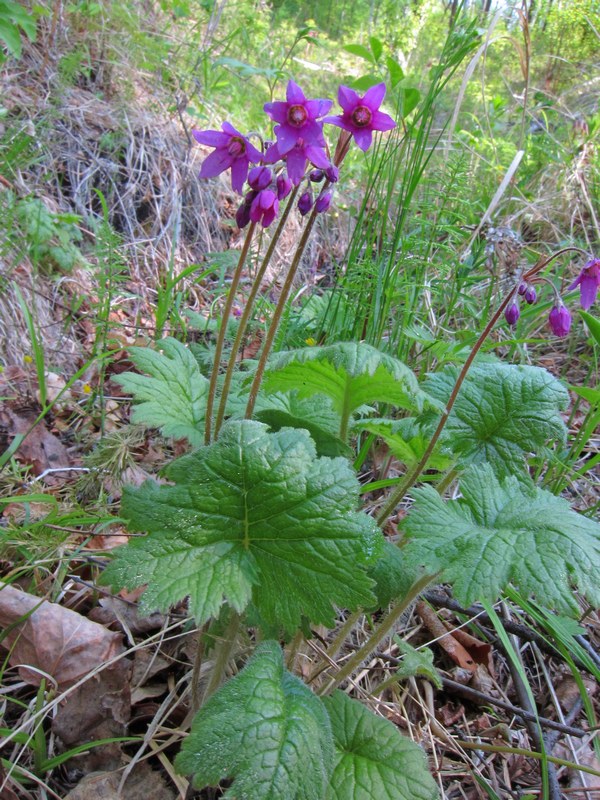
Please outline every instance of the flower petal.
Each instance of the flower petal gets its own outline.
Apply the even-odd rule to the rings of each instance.
[[[246,148],[246,152],[245,157],[252,163],[261,163],[263,159],[263,153],[255,147],[245,138]]]
[[[359,95],[353,90],[346,86],[340,85],[338,89],[338,102],[344,111],[352,111],[360,101]]]
[[[233,160],[232,156],[226,150],[216,149],[203,161],[199,175],[200,178],[210,178],[215,177],[230,167]]]
[[[271,164],[275,163],[281,159],[282,157],[277,146],[277,143],[273,143],[275,144],[270,145],[263,156],[262,161],[266,164]]]
[[[280,125],[276,127],[275,131],[277,138],[277,146],[279,151],[282,156],[289,152],[296,144],[298,140],[298,130],[286,125]]]
[[[598,290],[598,282],[594,277],[584,274],[580,284],[580,299],[581,307],[585,310],[589,309],[595,301]]]
[[[385,131],[391,130],[396,127],[396,123],[390,115],[380,111],[374,111],[371,123],[372,130]]]
[[[295,104],[304,104],[306,100],[305,96],[302,90],[299,85],[294,82],[293,80],[289,80],[287,86],[286,92],[286,96],[288,103]]]
[[[358,147],[363,151],[367,151],[371,145],[372,141],[372,131],[369,129],[354,129],[353,132],[354,139]]]
[[[222,123],[222,129],[231,136],[235,136],[245,138],[237,129],[232,126],[229,122],[226,121]]]
[[[343,116],[328,116],[321,120],[325,123],[330,124],[337,126],[346,130],[352,130],[352,129],[345,120]]]
[[[386,94],[386,84],[383,82],[371,87],[367,90],[362,100],[362,103],[367,106],[373,111],[378,110]]]
[[[580,273],[576,279],[567,287],[567,291],[571,291],[573,290],[579,286],[583,278],[583,273]]]
[[[322,123],[320,122],[312,121],[305,124],[302,128],[300,133],[305,145],[325,147],[325,140],[323,134]]]
[[[242,194],[243,192],[243,188],[248,172],[248,161],[246,157],[235,158],[231,166],[231,181],[232,187],[237,193]]]
[[[275,101],[275,102],[264,103],[264,111],[275,121],[279,123],[285,123],[287,119],[287,112],[289,107],[289,103],[282,101]]]
[[[229,135],[220,131],[212,130],[197,130],[193,129],[192,134],[198,143],[205,145],[215,147],[219,147],[226,146],[230,138]]]
[[[304,105],[304,106],[312,120],[319,118],[328,112],[333,104],[333,101],[324,99],[315,99],[311,100],[307,100]]]
[[[322,169],[326,169],[330,167],[331,163],[325,151],[321,148],[314,146],[309,146],[305,148],[305,152],[308,158],[314,166]]]
[[[306,156],[303,149],[295,148],[288,153],[287,160],[287,169],[289,178],[295,186],[300,183],[304,175],[306,163]]]

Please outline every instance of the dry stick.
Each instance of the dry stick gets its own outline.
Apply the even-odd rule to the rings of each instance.
[[[295,275],[318,213],[315,204],[297,247],[291,264],[267,333],[264,346],[250,391],[245,414],[246,420],[251,418],[268,359],[288,297],[290,293]],[[329,181],[325,181],[324,190],[329,185]]]
[[[221,360],[226,334],[227,325],[244,265],[248,254],[256,223],[252,222],[248,230],[232,280],[223,312],[222,319],[217,339],[213,365],[208,392],[205,421],[205,445],[210,444],[212,431],[212,414]]]
[[[284,227],[299,189],[298,185],[293,191],[277,226],[258,272],[253,281],[251,291],[245,305],[231,353],[229,362],[225,376],[219,407],[215,423],[215,436],[217,436],[224,419],[227,400],[236,363],[236,359],[252,313],[256,297],[261,287],[261,283]]]
[[[394,511],[396,506],[414,484],[426,466],[449,417],[450,412],[453,406],[470,367],[486,339],[508,305],[516,294],[517,285],[508,293],[482,332],[465,362],[460,372],[445,409],[427,448],[421,459],[414,469],[397,488],[391,495],[389,500],[377,518],[377,523],[381,526]],[[545,259],[541,260],[522,276],[522,281],[527,282],[554,260],[563,254],[572,251],[589,255],[579,247],[565,247]]]

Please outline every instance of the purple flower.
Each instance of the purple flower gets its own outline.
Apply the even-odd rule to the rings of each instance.
[[[260,222],[263,228],[268,227],[273,221],[277,215],[279,208],[279,202],[276,195],[272,190],[264,189],[258,193],[252,202],[249,215],[251,220],[256,223]]]
[[[332,183],[337,183],[339,179],[339,168],[333,164],[325,170],[325,175],[328,180]]]
[[[246,195],[242,203],[237,210],[235,218],[238,228],[243,229],[250,223],[250,211],[252,203],[257,194],[257,191],[249,191]]]
[[[290,80],[287,85],[286,96],[286,101],[278,101],[264,104],[264,111],[278,124],[274,129],[277,139],[277,145],[281,156],[285,156],[297,143],[302,142],[302,146],[323,148],[325,144],[322,129],[322,123],[317,120],[326,114],[332,106],[332,100],[320,99],[307,100],[302,90],[294,81]]]
[[[303,216],[309,213],[312,208],[313,204],[313,197],[311,191],[305,191],[300,197],[297,204],[299,212]]]
[[[571,315],[567,308],[562,303],[559,305],[554,305],[549,315],[549,324],[555,336],[562,337],[567,336],[570,330],[572,320]]]
[[[520,315],[520,310],[518,305],[516,302],[512,302],[505,310],[504,315],[506,320],[509,325],[514,326],[518,320]]]
[[[525,292],[524,298],[527,304],[531,305],[536,303],[537,299],[537,294],[536,290],[534,286],[528,286]]]
[[[271,170],[267,167],[260,166],[252,168],[248,175],[248,182],[252,189],[258,191],[265,189],[270,185],[273,176]]]
[[[373,131],[387,131],[393,129],[396,125],[395,121],[386,113],[378,110],[385,96],[386,90],[385,83],[380,83],[368,89],[362,98],[353,90],[344,86],[340,86],[338,92],[338,101],[343,111],[342,115],[325,117],[324,121],[342,128],[352,134],[358,147],[364,151],[368,150],[371,145]]]
[[[299,140],[297,144],[284,156],[280,151],[277,143],[271,146],[266,152],[264,158],[265,163],[274,163],[282,159],[285,159],[289,177],[294,185],[298,185],[304,176],[307,160],[310,160],[313,165],[322,169],[326,169],[330,166],[330,162],[325,151],[322,147],[315,146],[311,144],[306,144],[303,140]]]
[[[313,169],[309,174],[309,180],[316,183],[320,182],[325,178],[325,173],[323,169]]]
[[[277,194],[278,200],[282,200],[289,195],[292,189],[292,182],[284,172],[277,177],[276,185],[277,189]]]
[[[521,282],[519,285],[518,290],[518,294],[522,296],[525,295],[526,291],[527,291],[528,285],[526,282]]]
[[[600,258],[594,258],[588,261],[575,281],[568,287],[568,291],[575,289],[578,285],[580,288],[580,302],[583,309],[587,310],[594,302],[600,286]]]
[[[326,212],[329,208],[331,204],[333,193],[330,189],[329,191],[321,192],[318,197],[315,204],[316,209],[318,213],[322,213]]]
[[[199,174],[199,178],[208,178],[215,177],[231,167],[231,180],[234,191],[242,194],[244,183],[248,174],[249,163],[259,163],[262,159],[262,154],[248,140],[228,122],[222,122],[222,131],[210,130],[202,131],[192,130],[193,137],[201,144],[216,148],[204,161]]]

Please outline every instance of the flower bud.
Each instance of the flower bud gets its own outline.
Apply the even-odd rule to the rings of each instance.
[[[311,210],[313,205],[313,197],[311,191],[305,191],[300,197],[298,201],[298,209],[301,215],[304,216],[308,214]]]
[[[528,285],[526,282],[521,282],[519,285],[518,290],[518,294],[522,296],[525,295],[526,291],[527,291]]]
[[[572,319],[569,311],[562,303],[559,305],[555,305],[550,312],[549,317],[549,322],[551,329],[555,336],[562,337],[567,336],[570,330]]]
[[[292,182],[288,177],[286,173],[281,173],[277,178],[276,184],[277,186],[277,196],[280,201],[289,195],[292,189]]]
[[[245,228],[250,223],[250,211],[252,203],[257,193],[254,190],[247,193],[245,198],[237,210],[235,215],[236,223],[239,229]]]
[[[332,183],[337,183],[339,179],[339,168],[333,164],[325,170],[325,177]]]
[[[323,181],[325,176],[325,172],[321,169],[314,168],[309,174],[309,181],[317,183]]]
[[[536,290],[534,286],[528,286],[524,296],[526,303],[530,305],[536,303],[537,299],[537,294]]]
[[[509,325],[514,326],[519,318],[520,314],[520,310],[518,305],[516,302],[512,302],[505,310],[504,315],[506,320]]]
[[[332,191],[326,191],[320,193],[316,201],[315,206],[318,213],[322,213],[326,212],[329,208],[331,204],[333,193]]]
[[[257,193],[252,203],[249,215],[251,220],[256,223],[260,222],[263,228],[268,227],[273,221],[277,215],[279,208],[279,202],[275,193],[267,188]]]
[[[253,190],[260,191],[268,187],[272,180],[272,172],[268,167],[262,166],[257,166],[250,170],[248,177],[248,183]]]

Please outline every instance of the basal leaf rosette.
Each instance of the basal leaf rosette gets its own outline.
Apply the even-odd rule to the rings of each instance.
[[[301,681],[284,668],[281,649],[276,642],[269,641],[260,645],[244,669],[220,689],[202,708],[195,717],[190,734],[176,760],[178,772],[194,775],[194,785],[200,788],[208,785],[215,786],[225,778],[234,778],[233,784],[223,797],[233,800],[321,800],[325,795],[333,763],[333,743],[330,723],[324,705]]]
[[[150,481],[138,488],[128,487],[124,492],[121,515],[128,520],[130,530],[148,533],[116,551],[102,582],[130,588],[148,584],[141,600],[144,610],[165,609],[189,596],[190,612],[200,624],[218,613],[224,601],[240,613],[252,600],[264,622],[294,631],[304,615],[316,623],[334,624],[334,606],[353,608],[373,605],[372,582],[365,569],[377,558],[383,539],[372,518],[357,510],[359,484],[345,458],[316,457],[315,446],[306,430],[286,428],[271,434],[262,423],[246,420],[228,423],[218,441],[174,462],[164,473],[173,485],[166,486]]]
[[[415,490],[415,504],[402,524],[408,539],[403,551],[409,565],[439,573],[442,581],[452,583],[455,597],[466,606],[477,600],[495,601],[511,582],[525,594],[534,596],[540,603],[566,613],[578,612],[579,608],[573,593],[575,588],[597,608],[600,603],[600,524],[571,510],[567,501],[535,486],[524,484],[514,477],[500,481],[488,464],[467,469],[460,483],[462,499],[446,501],[430,486]]]

